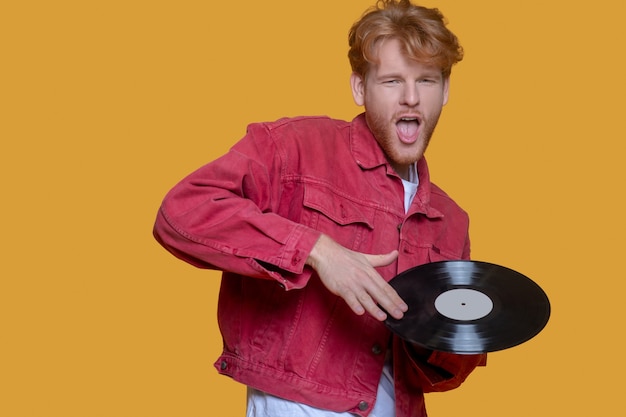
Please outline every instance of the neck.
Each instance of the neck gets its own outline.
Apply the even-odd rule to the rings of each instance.
[[[412,168],[415,164],[403,165],[392,163],[391,163],[391,165],[394,170],[402,179],[407,181],[411,181],[412,178],[411,173]]]

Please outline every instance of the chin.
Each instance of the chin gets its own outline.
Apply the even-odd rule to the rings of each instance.
[[[420,141],[414,145],[409,150],[403,151],[402,150],[396,154],[400,163],[406,164],[408,165],[418,161],[418,160],[422,158],[425,152],[427,145]]]

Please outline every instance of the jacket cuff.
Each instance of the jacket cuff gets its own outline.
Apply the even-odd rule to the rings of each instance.
[[[321,232],[302,225],[297,225],[285,244],[283,252],[276,266],[277,270],[266,264],[261,263],[268,271],[271,276],[278,281],[285,290],[299,289],[304,287],[308,282],[314,270],[305,264],[314,246],[321,235]]]
[[[421,375],[431,387],[429,391],[449,390],[459,386],[463,382],[476,366],[484,366],[486,363],[486,354],[466,355],[462,355],[429,350],[417,345],[405,341],[404,345],[407,353],[415,365]]]

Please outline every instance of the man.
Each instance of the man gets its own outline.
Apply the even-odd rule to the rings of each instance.
[[[462,49],[437,10],[414,6],[407,0],[381,0],[355,23],[349,34],[352,91],[355,102],[366,110],[349,123],[324,117],[302,117],[250,125],[246,135],[225,155],[191,174],[167,193],[154,226],[156,239],[174,255],[196,266],[224,270],[218,304],[218,318],[225,349],[216,363],[217,370],[248,386],[248,416],[426,416],[422,393],[454,389],[485,359],[484,355],[459,355],[429,351],[392,335],[383,323],[388,314],[400,320],[408,307],[387,282],[405,269],[432,261],[469,258],[468,217],[444,192],[430,182],[424,153],[447,99],[451,67],[462,58]]]

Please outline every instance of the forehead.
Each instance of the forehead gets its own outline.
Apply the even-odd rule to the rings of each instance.
[[[442,69],[437,66],[418,60],[409,57],[399,40],[395,39],[386,39],[379,42],[375,47],[373,55],[374,60],[370,63],[368,71],[370,74],[379,76],[388,73],[408,73],[413,74],[418,73],[422,74],[426,73],[432,76],[438,75],[442,76]]]

